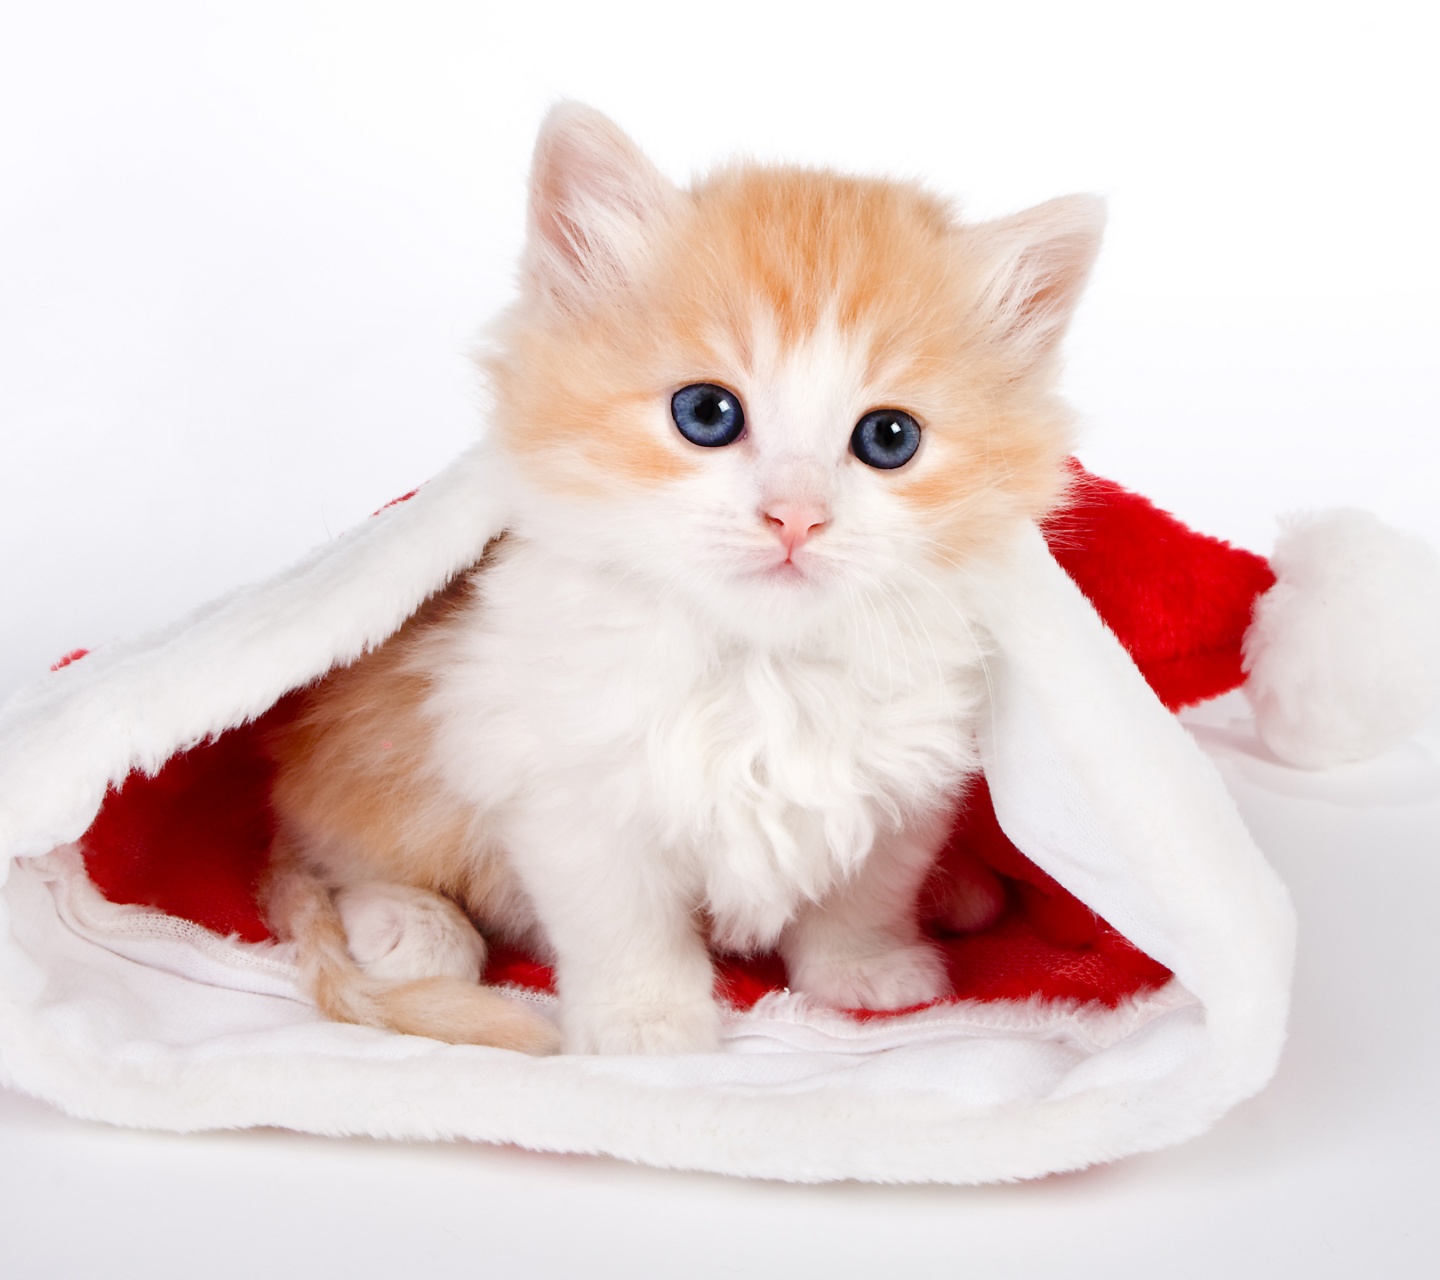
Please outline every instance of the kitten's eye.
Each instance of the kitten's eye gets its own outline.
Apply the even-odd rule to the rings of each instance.
[[[723,387],[706,382],[683,387],[673,395],[671,405],[672,416],[681,434],[694,444],[706,447],[727,446],[740,437],[744,428],[744,413],[739,397]]]
[[[891,409],[878,409],[865,414],[857,423],[851,438],[851,448],[856,457],[868,465],[880,469],[894,469],[902,466],[914,456],[920,444],[921,430],[915,419],[903,411]]]

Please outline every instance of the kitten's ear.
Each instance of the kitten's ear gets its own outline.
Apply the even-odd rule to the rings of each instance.
[[[1056,198],[1014,215],[965,228],[966,234],[983,267],[982,301],[995,334],[1026,373],[1041,365],[1053,352],[1066,331],[1099,250],[1106,216],[1104,200],[1088,194]]]
[[[656,227],[678,203],[679,193],[614,123],[599,112],[577,103],[561,103],[552,108],[539,130],[531,172],[528,237],[524,268],[527,284],[567,312],[582,312],[605,295],[623,287]]]

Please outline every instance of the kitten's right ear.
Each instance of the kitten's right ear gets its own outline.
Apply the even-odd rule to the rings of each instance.
[[[1105,202],[1093,195],[1072,195],[1051,200],[1011,216],[963,228],[966,239],[982,260],[982,299],[993,333],[1022,371],[1032,371],[1052,356],[1070,321],[1099,249],[1105,221]]]
[[[524,267],[527,285],[568,313],[582,313],[606,296],[623,288],[656,228],[676,206],[680,194],[611,120],[589,107],[569,102],[553,106],[540,128],[531,171],[528,236]]]

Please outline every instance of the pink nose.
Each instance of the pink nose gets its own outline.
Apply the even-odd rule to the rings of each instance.
[[[787,550],[787,558],[794,555],[795,551],[824,527],[828,519],[828,510],[820,504],[810,503],[773,503],[761,512],[763,520],[775,533]]]

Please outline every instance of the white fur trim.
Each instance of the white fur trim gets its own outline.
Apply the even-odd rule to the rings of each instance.
[[[291,570],[264,584],[240,589],[151,636],[108,646],[18,691],[4,707],[0,736],[0,849],[11,856],[31,856],[76,839],[87,829],[109,784],[121,781],[133,768],[153,772],[174,753],[260,715],[285,693],[385,640],[433,592],[474,561],[508,521],[502,497],[489,482],[488,451],[483,444],[469,451],[406,502],[394,506],[311,554]]]
[[[1367,512],[1340,510],[1291,520],[1280,537],[1271,560],[1278,582],[1258,600],[1244,646],[1247,692],[1263,742],[1283,761],[1305,768],[1321,768],[1370,757],[1419,729],[1440,700],[1440,557],[1422,540],[1393,530]]]
[[[993,709],[982,747],[1000,820],[1028,853],[1179,976],[1167,987],[1112,1012],[1043,1005],[956,1005],[864,1025],[791,997],[773,997],[728,1024],[722,1053],[648,1057],[563,1056],[544,1060],[329,1023],[288,995],[283,948],[250,949],[128,907],[107,909],[76,875],[73,853],[19,861],[0,895],[0,1080],[84,1116],[174,1130],[273,1125],[314,1132],[506,1141],[541,1150],[602,1152],[658,1165],[792,1179],[977,1182],[1036,1176],[1164,1146],[1195,1135],[1270,1077],[1284,1033],[1293,922],[1284,891],[1251,842],[1209,764],[1155,698],[1032,528],[1017,545],[1004,596],[987,604],[999,652],[990,669]],[[460,460],[415,499],[337,541],[274,582],[239,593],[155,638],[95,654],[25,689],[0,717],[0,865],[66,844],[86,829],[109,782],[261,711],[283,692],[384,638],[425,596],[478,554],[504,520],[504,502],[488,491],[482,453]]]

